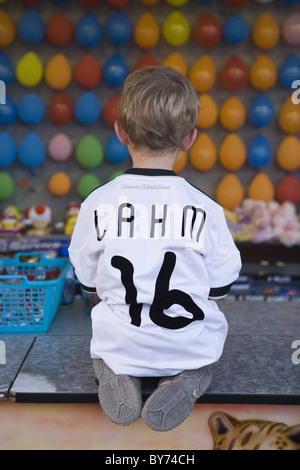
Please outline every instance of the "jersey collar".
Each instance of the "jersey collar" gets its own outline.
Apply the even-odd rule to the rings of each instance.
[[[123,173],[126,174],[132,174],[150,176],[177,176],[175,172],[171,170],[163,169],[142,168],[130,168]]]

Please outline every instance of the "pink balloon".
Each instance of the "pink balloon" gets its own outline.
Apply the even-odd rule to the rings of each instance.
[[[295,12],[293,13],[287,17],[283,24],[282,31],[283,36],[286,42],[291,45],[299,45],[300,43],[300,13]]]
[[[49,142],[48,147],[48,151],[51,157],[56,161],[63,161],[67,159],[70,155],[72,150],[72,144],[70,139],[66,135],[62,133],[59,133],[54,136],[53,136]]]

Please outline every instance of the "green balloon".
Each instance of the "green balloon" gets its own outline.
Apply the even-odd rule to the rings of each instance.
[[[79,180],[77,186],[77,191],[79,195],[82,199],[84,199],[95,189],[101,184],[99,180],[95,175],[91,174],[84,174]]]
[[[104,157],[104,152],[103,147],[99,140],[90,134],[86,134],[85,136],[81,138],[76,147],[75,154],[76,158],[78,162],[83,168],[90,169],[94,169],[100,165]]]
[[[15,186],[13,181],[10,175],[6,172],[0,172],[0,199],[1,201],[6,200],[10,198],[14,192]]]

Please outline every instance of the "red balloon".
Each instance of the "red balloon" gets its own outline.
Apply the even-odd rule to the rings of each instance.
[[[116,8],[121,8],[125,6],[126,6],[129,1],[130,0],[106,0],[107,3]]]
[[[47,23],[46,28],[46,35],[49,41],[54,45],[59,47],[67,45],[72,39],[73,35],[73,26],[69,19],[65,15],[65,14],[61,12],[57,12],[51,16]]]
[[[79,85],[86,89],[90,89],[96,86],[100,82],[101,78],[101,70],[100,66],[95,58],[92,54],[88,53],[81,57],[76,66],[74,71],[74,75],[75,79]]]
[[[140,57],[136,64],[134,68],[136,70],[145,66],[157,66],[158,64],[158,63],[154,57],[150,54],[148,53],[146,53]]]
[[[286,201],[291,202],[296,205],[300,202],[300,184],[296,177],[290,174],[288,174],[280,180],[276,188],[276,197],[278,202],[282,203]]]
[[[105,122],[109,127],[113,128],[115,122],[118,118],[118,105],[120,97],[120,94],[114,94],[108,101],[104,106],[102,115]]]
[[[48,114],[51,120],[56,124],[62,125],[68,123],[72,119],[73,115],[73,103],[71,99],[68,95],[63,92],[59,92],[53,97],[49,103],[48,108]]]
[[[228,89],[233,90],[237,90],[242,87],[247,83],[249,74],[247,65],[245,63],[241,58],[236,55],[233,55],[226,61],[221,70],[221,79],[223,83]]]
[[[226,0],[226,4],[227,3],[232,6],[238,7],[244,5],[249,0]]]
[[[214,46],[219,43],[222,37],[222,26],[220,22],[216,18],[210,14],[203,12],[198,18],[195,24],[194,31],[194,37],[198,43],[205,47],[210,47]]]
[[[37,0],[19,0],[22,2],[20,3],[27,4],[31,4],[36,3]]]

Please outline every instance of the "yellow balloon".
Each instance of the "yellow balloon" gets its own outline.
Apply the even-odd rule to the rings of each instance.
[[[163,25],[162,31],[164,38],[166,42],[173,46],[179,46],[185,43],[189,39],[190,33],[190,25],[187,19],[180,12],[175,10],[167,17]]]
[[[260,90],[266,90],[272,87],[275,83],[277,79],[277,70],[274,64],[270,58],[266,54],[261,54],[254,62],[250,68],[249,79],[252,85],[256,88]]]
[[[287,135],[289,136],[284,137],[279,146],[277,150],[276,156],[278,165],[285,171],[297,171],[300,167],[300,141],[296,136],[292,135]]]
[[[247,153],[246,148],[243,142],[239,136],[235,133],[229,133],[225,138],[221,144],[219,150],[219,159],[222,166],[228,170],[233,171],[237,170],[243,166],[246,160]]]
[[[71,81],[72,77],[72,70],[68,60],[65,55],[61,53],[57,53],[51,58],[46,67],[45,72],[45,80],[49,87],[55,90],[61,90],[67,87]]]
[[[187,152],[185,151],[180,151],[173,165],[173,170],[175,173],[179,173],[185,166],[187,162]]]
[[[197,137],[191,149],[190,154],[190,159],[193,166],[198,170],[202,171],[206,171],[213,167],[216,162],[217,158],[217,152],[215,147],[210,137],[205,133],[200,133]]]
[[[8,16],[4,11],[0,10],[0,47],[3,47],[7,46],[13,42],[16,33],[14,24]]]
[[[175,7],[180,7],[187,3],[189,1],[187,0],[166,0],[168,4],[169,4]]]
[[[218,109],[216,103],[212,97],[208,94],[201,94],[199,100],[199,113],[197,123],[197,127],[205,129],[212,126],[216,123],[218,115]]]
[[[268,203],[274,200],[275,193],[275,189],[269,177],[264,172],[259,172],[252,180],[249,186],[248,191],[248,197],[251,199],[260,200]]]
[[[217,201],[222,207],[226,209],[231,210],[240,205],[244,198],[244,189],[240,181],[236,175],[232,173],[228,173],[220,182],[217,188],[217,193],[216,195]]]
[[[253,40],[256,45],[262,49],[266,50],[271,48],[275,46],[279,40],[280,34],[280,30],[279,26],[272,16],[266,12],[260,15],[254,25],[252,33]]]
[[[212,58],[208,55],[204,54],[199,60],[197,60],[190,70],[189,77],[190,80],[198,92],[203,93],[207,92],[214,84],[216,80],[216,70]]]
[[[186,62],[180,53],[176,52],[174,52],[165,59],[162,63],[162,65],[171,67],[180,72],[182,75],[187,76],[188,71],[188,67]]]
[[[223,127],[231,131],[234,131],[241,127],[244,123],[246,118],[246,111],[243,105],[239,99],[235,96],[231,96],[221,106],[219,115],[220,121]]]
[[[294,134],[300,131],[300,106],[293,103],[289,95],[285,100],[279,111],[278,116],[278,122],[281,129],[285,132],[289,134]]]
[[[148,49],[155,46],[158,42],[160,37],[160,32],[159,27],[153,15],[147,12],[141,15],[134,27],[134,39],[137,45],[143,48]]]
[[[17,63],[15,73],[16,73],[16,77],[20,84],[27,87],[33,87],[37,85],[42,80],[43,74],[43,66],[39,58],[36,53],[30,51],[23,56]]]

